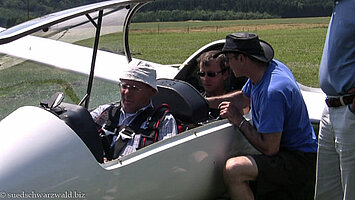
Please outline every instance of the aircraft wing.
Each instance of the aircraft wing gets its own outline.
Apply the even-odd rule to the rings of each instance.
[[[91,48],[54,40],[33,36],[28,36],[0,46],[0,53],[11,55],[17,57],[42,63],[65,70],[72,71],[84,74],[88,74],[90,72],[91,60],[93,52]],[[95,75],[96,77],[112,81],[117,82],[120,73],[128,67],[128,63],[127,58],[123,55],[121,55],[110,52],[99,50],[96,62]],[[172,78],[178,73],[178,68],[173,67],[166,65],[162,65],[154,62],[153,65],[157,71],[157,78]]]
[[[319,123],[321,119],[323,111],[326,105],[325,103],[326,95],[320,88],[314,88],[302,85],[303,84],[298,83],[300,87],[302,94],[303,97],[306,104],[309,116],[310,119],[312,123]]]
[[[48,99],[51,95],[58,91],[64,92],[68,103],[85,103],[86,108],[93,108],[104,103],[120,100],[116,92],[118,88],[116,84],[120,75],[128,66],[128,61],[137,59],[132,57],[129,49],[128,34],[130,20],[133,13],[150,0],[113,0],[93,4],[58,12],[50,15],[29,21],[7,29],[1,28],[0,33],[0,75],[4,82],[0,84],[0,101],[4,103],[0,108],[0,119],[13,111],[18,107],[24,105],[36,105],[44,99]],[[174,78],[180,69],[171,66],[147,61],[153,65],[157,72],[157,78]],[[26,73],[26,78],[9,78],[17,76],[16,72]],[[31,83],[34,87],[27,87],[24,83]],[[16,101],[7,97],[16,95]],[[110,38],[109,42],[105,41],[106,37]],[[61,71],[70,73],[60,73],[57,69]],[[14,93],[20,91],[20,95]]]
[[[97,29],[99,15],[97,11],[103,10],[103,18],[101,28],[100,26],[101,35],[105,35],[125,31],[125,24],[129,20],[130,14],[136,11],[132,11],[135,5],[143,4],[151,0],[116,0],[112,1],[107,1],[62,11],[26,22],[8,29],[0,28],[0,45],[0,53],[6,54],[21,58],[35,61],[66,70],[77,72],[85,74],[89,74],[92,63],[93,51],[93,47],[88,47],[72,44],[77,41],[95,37],[94,25]],[[128,67],[128,61],[126,56],[130,57],[130,50],[125,50],[127,55],[123,55],[123,49],[117,52],[98,50],[97,54],[95,70],[95,77],[117,82],[119,75],[124,69]],[[158,78],[173,78],[178,72],[177,68],[152,62],[156,69]],[[128,46],[127,38],[125,35],[121,42],[127,44],[120,44],[120,46]]]

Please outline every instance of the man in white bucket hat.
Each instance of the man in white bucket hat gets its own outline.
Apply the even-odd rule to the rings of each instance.
[[[150,64],[142,61],[133,61],[129,64],[129,68],[124,72],[120,78],[120,83],[121,101],[113,104],[102,105],[90,113],[98,126],[99,132],[102,138],[103,146],[105,151],[104,155],[107,160],[113,159],[130,154],[138,149],[157,141],[171,137],[177,134],[177,125],[174,117],[170,114],[167,106],[161,106],[157,108],[153,108],[151,98],[158,90],[156,80],[156,72]]]

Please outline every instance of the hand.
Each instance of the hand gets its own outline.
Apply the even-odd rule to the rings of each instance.
[[[233,123],[238,126],[243,119],[243,116],[239,110],[237,106],[236,106],[231,102],[223,101],[225,102],[220,103],[218,107],[220,110],[220,116],[224,118],[226,118]]]

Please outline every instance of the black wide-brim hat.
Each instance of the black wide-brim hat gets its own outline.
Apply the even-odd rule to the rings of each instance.
[[[274,55],[274,51],[271,45],[264,41],[259,39],[257,34],[251,33],[241,32],[243,33],[234,33],[226,36],[226,41],[224,46],[221,52],[220,52],[213,56],[216,57],[221,54],[232,53],[234,52],[239,53],[245,54],[254,58],[260,61],[268,63],[269,62],[273,59]]]

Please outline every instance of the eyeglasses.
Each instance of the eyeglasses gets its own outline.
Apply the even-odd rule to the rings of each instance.
[[[197,75],[201,77],[205,77],[207,75],[209,77],[215,77],[218,75],[216,74],[222,73],[226,70],[222,70],[218,72],[214,72],[208,71],[207,73],[205,72],[200,72],[202,71],[197,72]]]
[[[121,89],[126,90],[131,90],[135,92],[141,91],[142,89],[142,88],[138,86],[133,84],[122,83],[118,84],[120,85]]]

